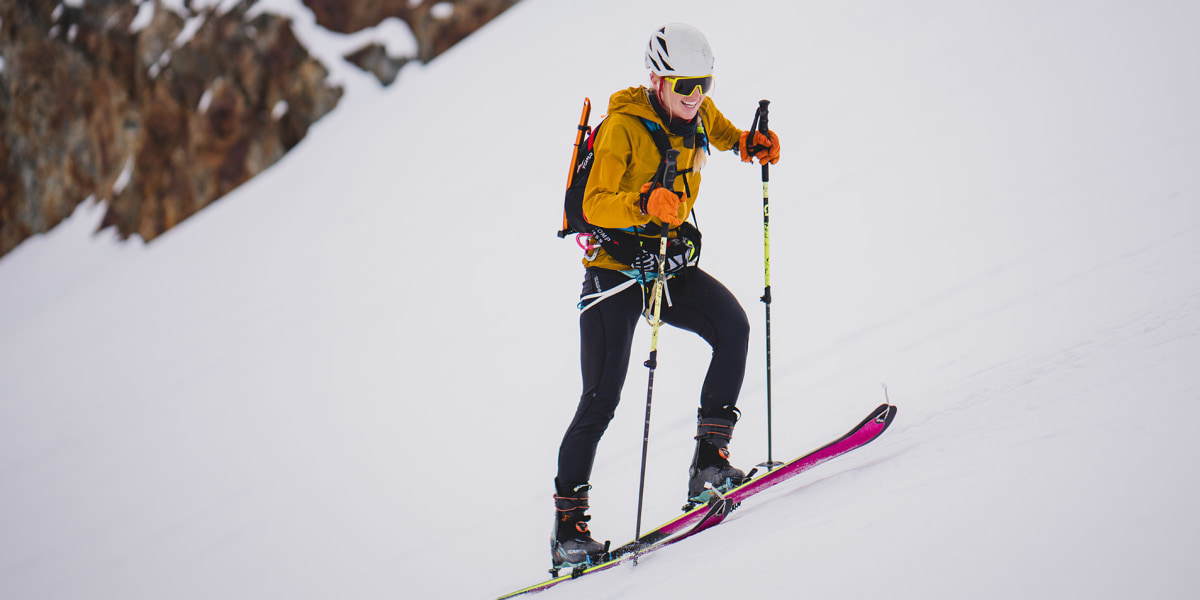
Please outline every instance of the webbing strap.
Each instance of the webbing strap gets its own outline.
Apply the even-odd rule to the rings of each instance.
[[[629,271],[621,271],[621,273],[631,277],[631,278],[608,290],[602,290],[582,297],[577,305],[581,313],[595,306],[604,300],[619,293],[636,284],[644,284],[657,278],[657,274],[653,273],[645,277],[640,271],[633,270]],[[669,287],[664,285],[664,299],[666,307],[672,306]],[[643,294],[643,312],[648,312],[650,308],[645,301],[645,294]],[[674,274],[668,274],[667,279],[671,278]]]
[[[608,290],[602,290],[595,293],[583,296],[577,306],[580,309],[581,313],[596,305],[605,299],[625,290],[638,282],[636,279],[630,279],[617,286]]]

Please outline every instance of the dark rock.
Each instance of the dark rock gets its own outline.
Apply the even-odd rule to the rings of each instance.
[[[337,105],[343,90],[326,84],[327,69],[310,56],[294,35],[289,19],[266,13],[248,16],[256,0],[243,0],[224,12],[185,1],[186,14],[176,14],[155,0],[88,0],[73,7],[57,0],[0,0],[0,217],[0,257],[28,237],[52,229],[89,196],[104,200],[108,206],[101,227],[115,227],[124,239],[135,234],[148,242],[276,162],[305,136],[310,126]],[[407,60],[429,61],[517,1],[513,0],[458,0],[451,2],[396,0],[305,0],[323,27],[349,34],[396,16],[410,25],[420,48],[415,57],[391,57],[382,46],[368,46],[346,57],[389,85]]]

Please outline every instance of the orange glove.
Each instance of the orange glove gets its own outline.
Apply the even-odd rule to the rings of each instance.
[[[768,135],[764,136],[761,132],[754,132],[753,147],[748,142],[749,132],[743,131],[739,140],[739,150],[742,162],[753,162],[753,158],[758,158],[760,164],[775,164],[779,161],[780,147],[777,135],[772,131],[768,131]],[[753,149],[754,154],[750,154]]]
[[[682,224],[684,219],[678,215],[685,208],[681,197],[676,193],[667,189],[656,183],[646,183],[641,189],[641,206],[643,213],[655,217],[671,226],[678,226]]]

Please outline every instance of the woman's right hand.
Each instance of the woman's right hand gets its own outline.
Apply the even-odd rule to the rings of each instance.
[[[682,224],[684,219],[678,216],[683,206],[682,199],[678,194],[663,187],[656,183],[647,183],[642,187],[640,199],[641,209],[643,213],[657,218],[661,221],[674,227]]]

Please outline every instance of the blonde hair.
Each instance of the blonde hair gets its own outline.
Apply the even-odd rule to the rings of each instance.
[[[648,101],[653,97],[658,99],[661,106],[670,114],[670,109],[663,104],[663,100],[659,97],[658,82],[661,82],[663,78],[651,72],[650,75],[651,86],[643,88]],[[707,152],[702,148],[697,147],[695,151],[691,168],[693,172],[699,173],[707,163]],[[700,111],[697,111],[697,118],[700,118]],[[704,121],[701,117],[701,125]]]

